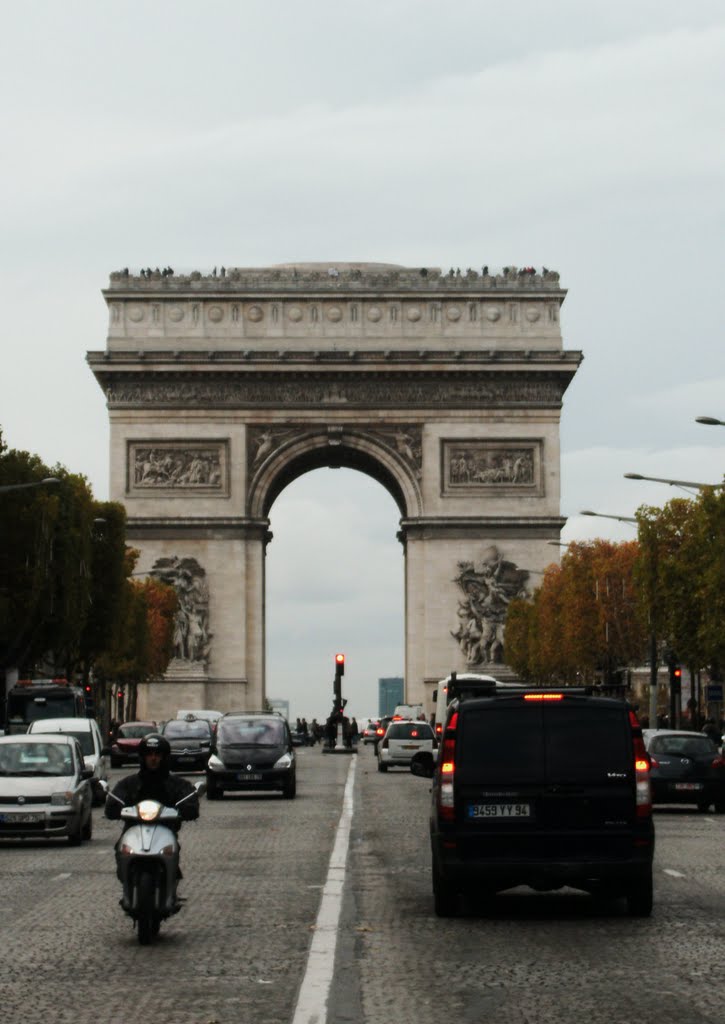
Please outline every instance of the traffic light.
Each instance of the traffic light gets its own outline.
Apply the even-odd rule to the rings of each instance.
[[[337,653],[335,656],[335,667],[336,675],[340,676],[344,675],[345,665],[345,655],[342,653]]]
[[[118,690],[117,695],[117,718],[123,722],[124,716],[124,694],[123,690]]]
[[[682,669],[678,664],[671,667],[671,675],[670,679],[671,693],[676,694],[681,694]]]
[[[93,717],[95,709],[94,704],[94,697],[92,684],[88,683],[84,687],[84,696],[85,712],[87,717]]]

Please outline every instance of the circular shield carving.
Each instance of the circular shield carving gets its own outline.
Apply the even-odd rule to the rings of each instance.
[[[535,306],[529,306],[526,311],[526,319],[530,322],[537,322],[540,318],[540,310]]]
[[[494,305],[487,307],[486,316],[488,320],[494,322],[499,320],[501,316],[501,309],[497,306]]]
[[[326,314],[328,320],[332,322],[339,322],[342,318],[343,314],[341,308],[338,306],[332,306],[327,309]]]
[[[382,317],[382,312],[380,308],[375,306],[369,308],[367,312],[367,319],[373,322],[378,322]]]
[[[132,305],[128,307],[127,314],[128,319],[134,322],[139,322],[143,320],[144,316],[144,308],[138,305]]]
[[[248,309],[246,314],[248,319],[253,322],[258,322],[262,320],[264,315],[263,308],[257,305],[253,305]]]
[[[222,307],[216,305],[209,307],[208,314],[208,319],[213,322],[217,323],[222,320],[224,315]]]
[[[293,322],[297,322],[301,321],[303,316],[302,309],[298,306],[293,306],[288,309],[287,314],[289,320]]]
[[[408,320],[414,322],[421,320],[421,309],[416,306],[412,306],[407,309],[406,315]]]
[[[177,305],[172,305],[168,311],[168,318],[173,322],[180,322],[184,316],[184,312],[183,308]]]
[[[459,307],[455,305],[448,307],[446,314],[448,320],[454,322],[459,320],[461,316],[461,311]]]

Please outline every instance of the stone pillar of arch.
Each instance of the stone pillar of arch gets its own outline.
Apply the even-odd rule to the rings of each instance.
[[[555,272],[526,270],[449,272],[384,264],[337,263],[227,269],[207,275],[152,271],[113,273],[104,294],[110,314],[106,349],[88,353],[88,361],[107,398],[111,430],[111,498],[126,504],[129,540],[141,553],[137,569],[173,583],[180,597],[174,656],[164,682],[144,687],[138,711],[159,719],[184,706],[242,710],[262,707],[265,696],[265,549],[270,540],[269,513],[277,496],[293,479],[318,466],[345,466],[368,473],[391,493],[400,511],[400,538],[405,552],[405,680],[407,701],[430,704],[435,682],[450,671],[476,670],[506,676],[503,622],[507,601],[530,586],[528,578],[553,560],[547,541],[559,538],[559,421],[563,395],[581,360],[581,353],[563,349],[558,313],[566,295]]]

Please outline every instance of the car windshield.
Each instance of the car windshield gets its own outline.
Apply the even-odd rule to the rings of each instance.
[[[282,721],[239,718],[221,723],[218,732],[218,742],[222,745],[278,745],[284,742],[284,727]]]
[[[156,727],[152,725],[131,724],[129,725],[123,725],[118,729],[117,737],[123,739],[140,739],[156,731]]]
[[[209,725],[202,721],[190,722],[175,720],[168,722],[164,729],[163,735],[170,739],[179,738],[193,738],[208,739],[210,735]]]
[[[717,751],[715,744],[707,736],[660,736],[653,739],[650,744],[650,752],[654,753],[684,756],[693,756],[713,754]]]
[[[0,745],[0,776],[70,776],[74,774],[71,749],[67,744],[59,744],[44,742],[27,742]]]

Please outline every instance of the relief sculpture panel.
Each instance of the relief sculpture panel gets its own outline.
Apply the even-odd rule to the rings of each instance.
[[[189,675],[205,674],[209,658],[213,634],[209,630],[209,590],[205,571],[195,558],[163,557],[155,562],[150,575],[175,588],[178,599],[178,608],[175,621],[173,641],[174,653],[166,674],[168,678],[178,674]]]
[[[505,622],[509,603],[512,599],[525,596],[529,573],[504,558],[497,547],[491,546],[484,550],[482,560],[478,569],[473,562],[459,562],[455,580],[464,595],[458,606],[459,629],[450,633],[458,642],[468,667],[472,669],[483,665],[505,662],[504,644]]]
[[[541,440],[495,442],[474,440],[459,441],[445,440],[441,442],[441,456],[442,494],[449,496],[464,493],[517,494],[525,493],[537,496],[542,495],[541,462]]]
[[[138,494],[150,491],[184,492],[202,495],[217,494],[226,495],[228,491],[228,441],[186,441],[182,443],[169,441],[144,442],[130,441],[128,445],[127,466],[127,494]]]

